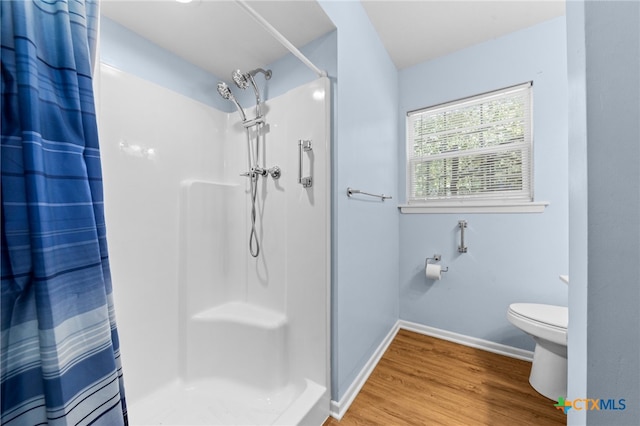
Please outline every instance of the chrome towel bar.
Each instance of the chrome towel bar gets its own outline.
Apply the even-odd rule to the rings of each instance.
[[[392,199],[392,197],[391,196],[387,196],[383,194],[374,194],[355,189],[348,187],[347,190],[347,196],[350,197],[354,194],[360,194],[369,196],[379,198],[383,201],[386,199]]]

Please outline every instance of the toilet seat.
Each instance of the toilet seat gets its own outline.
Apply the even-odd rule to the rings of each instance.
[[[528,319],[546,324],[550,326],[568,329],[568,308],[563,306],[528,303],[515,303],[510,305],[509,310],[510,310],[519,315]]]
[[[548,340],[557,344],[566,346],[567,342],[568,308],[560,306],[528,303],[514,303],[509,306],[507,317],[510,322],[523,331],[535,337]]]

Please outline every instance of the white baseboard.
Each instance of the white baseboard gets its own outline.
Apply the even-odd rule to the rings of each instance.
[[[420,324],[402,320],[398,320],[374,352],[371,357],[354,380],[343,396],[338,402],[331,400],[331,404],[330,413],[332,417],[338,420],[342,418],[373,371],[386,350],[393,340],[399,330],[403,329],[438,338],[467,346],[510,357],[531,362],[533,359],[533,352],[497,343],[440,329]]]
[[[331,399],[330,414],[335,419],[340,420],[346,412],[376,366],[386,350],[393,340],[399,329],[397,321],[377,348],[345,393],[338,403]]]
[[[531,362],[533,361],[533,352],[489,341],[444,330],[420,324],[402,320],[398,320],[398,328],[404,329],[422,334],[427,335],[449,341],[463,345],[514,358]]]

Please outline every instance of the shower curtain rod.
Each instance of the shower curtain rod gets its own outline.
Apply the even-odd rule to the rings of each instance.
[[[236,3],[240,6],[260,24],[275,38],[295,56],[309,68],[321,77],[327,77],[326,71],[320,69],[315,65],[298,49],[276,29],[267,21],[243,0],[236,0]]]

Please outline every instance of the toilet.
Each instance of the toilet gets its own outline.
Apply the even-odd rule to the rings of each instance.
[[[556,400],[560,397],[565,397],[567,393],[567,342],[568,308],[563,306],[529,303],[514,303],[509,306],[507,318],[512,324],[531,336],[536,343],[529,381],[533,388],[538,392],[549,399]],[[568,282],[565,276],[561,276],[562,281]]]

